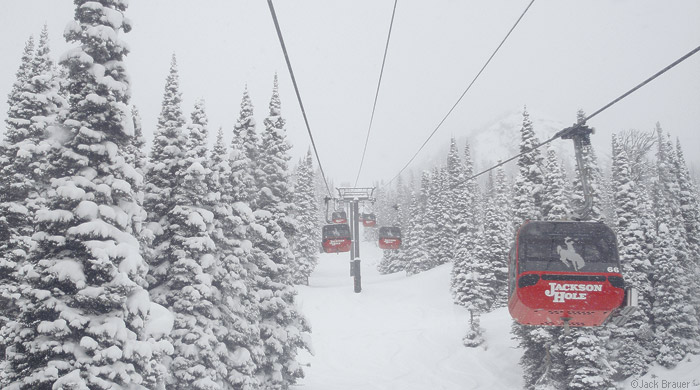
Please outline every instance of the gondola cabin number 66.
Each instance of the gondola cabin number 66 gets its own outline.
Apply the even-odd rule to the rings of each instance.
[[[622,306],[626,296],[625,286],[620,268],[615,235],[605,224],[594,222],[558,221],[528,221],[521,226],[517,233],[516,240],[509,257],[509,312],[514,319],[523,325],[582,326],[598,326],[604,323],[612,313]]]

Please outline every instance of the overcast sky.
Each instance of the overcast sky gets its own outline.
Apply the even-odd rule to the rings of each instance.
[[[496,119],[527,107],[532,117],[572,124],[579,107],[589,114],[700,44],[700,2],[696,0],[536,0],[524,19],[418,160],[428,158],[432,151],[444,148],[451,136],[471,137]],[[279,74],[283,113],[295,159],[305,152],[310,144],[265,0],[132,0],[126,16],[132,20],[134,29],[121,37],[132,47],[126,63],[132,82],[132,102],[140,108],[147,138],[151,138],[161,106],[164,85],[172,53],[177,54],[184,104],[188,118],[196,98],[205,98],[212,134],[222,125],[228,137],[238,115],[243,88],[247,84],[253,100],[259,132],[266,115],[275,71]],[[374,180],[390,180],[411,157],[451,107],[527,5],[530,0],[399,0],[387,61],[363,173],[358,185],[368,185]],[[355,181],[368,125],[394,0],[276,0],[275,5],[324,169],[336,183]],[[657,121],[683,144],[687,158],[700,167],[700,54],[697,54],[638,92],[589,122],[596,130],[594,142],[605,156],[612,133],[631,128],[651,130]],[[61,35],[75,8],[70,0],[1,0],[0,27],[0,112],[7,112],[6,100],[28,35],[38,37],[44,23],[48,24],[55,59],[69,47]],[[489,156],[492,161],[509,156]]]

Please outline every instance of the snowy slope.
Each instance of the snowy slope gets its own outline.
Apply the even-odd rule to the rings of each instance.
[[[298,306],[311,322],[315,356],[303,355],[299,359],[310,366],[305,368],[306,376],[294,388],[300,390],[413,390],[522,389],[521,369],[518,363],[521,354],[510,334],[511,319],[505,307],[483,316],[481,323],[485,330],[486,348],[471,349],[462,346],[461,338],[465,333],[468,314],[464,309],[453,304],[449,292],[450,264],[408,278],[403,273],[379,275],[375,267],[381,257],[381,251],[370,243],[362,242],[362,292],[355,295],[349,271],[349,254],[322,254],[318,266],[311,277],[309,286],[298,286]],[[689,356],[672,371],[655,365],[647,375],[635,382],[630,378],[623,383],[624,389],[653,388],[675,388],[700,389],[700,355]]]
[[[449,390],[482,389],[516,389],[522,387],[521,372],[518,363],[520,353],[510,335],[510,318],[505,308],[482,317],[482,325],[486,330],[487,348],[468,349],[460,342],[466,330],[467,311],[452,303],[449,290],[450,265],[446,265],[412,277],[405,277],[403,273],[383,276],[377,273],[376,264],[381,257],[381,250],[368,243],[362,243],[362,293],[353,293],[352,279],[349,275],[349,254],[322,254],[319,265],[310,279],[310,286],[299,286],[298,306],[311,322],[315,356],[302,356],[302,361],[311,365],[305,369],[307,377],[298,384],[297,389],[320,390],[342,390],[346,389],[381,390],[397,389],[408,390],[443,389]]]

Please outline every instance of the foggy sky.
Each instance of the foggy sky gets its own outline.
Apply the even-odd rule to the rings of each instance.
[[[573,124],[578,108],[591,113],[700,44],[700,2],[693,0],[656,1],[646,0],[537,0],[493,61],[419,157],[418,164],[446,146],[451,136],[472,137],[492,121],[526,106],[532,117]],[[295,160],[309,149],[310,143],[265,1],[241,0],[132,0],[127,15],[134,27],[131,33],[119,35],[132,48],[126,62],[131,79],[132,101],[141,111],[145,135],[150,141],[160,109],[171,54],[177,54],[185,114],[189,116],[196,98],[205,98],[212,139],[220,125],[229,140],[244,88],[247,84],[255,109],[258,131],[262,131],[275,72],[279,74],[282,109]],[[392,178],[411,157],[451,107],[530,1],[399,0],[386,66],[360,186]],[[336,183],[355,181],[368,125],[394,0],[276,0],[275,5],[324,169]],[[664,129],[681,140],[688,161],[700,166],[700,53],[589,122],[596,130],[593,141],[605,156],[612,133],[631,128],[650,131],[659,121]],[[74,4],[68,0],[5,0],[0,18],[0,112],[7,113],[6,97],[14,80],[24,44],[31,33],[38,39],[43,24],[47,22],[55,60],[69,47],[62,36],[63,28],[73,18]]]

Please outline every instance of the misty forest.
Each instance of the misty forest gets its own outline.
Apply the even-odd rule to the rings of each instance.
[[[508,365],[514,377],[480,371],[459,362],[443,388],[607,389],[636,387],[637,379],[674,371],[683,378],[700,379],[700,194],[697,177],[688,167],[682,142],[659,122],[642,131],[633,129],[592,135],[609,139],[612,155],[597,154],[590,142],[582,146],[580,162],[543,142],[525,106],[511,134],[519,139],[519,158],[476,177],[486,167],[475,164],[470,140],[454,136],[435,166],[409,170],[395,179],[374,183],[373,202],[362,203],[363,212],[376,214],[376,226],[400,227],[400,249],[377,249],[378,229],[364,225],[357,240],[362,240],[362,262],[371,300],[360,301],[348,285],[348,258],[322,250],[322,232],[330,211],[343,209],[350,203],[329,202],[337,188],[322,175],[311,148],[303,158],[293,159],[279,93],[278,74],[269,75],[270,100],[254,104],[247,89],[236,92],[241,106],[232,108],[233,123],[211,128],[204,99],[183,108],[176,52],[163,72],[164,88],[156,128],[144,130],[138,108],[132,104],[129,71],[125,65],[130,27],[126,0],[74,0],[76,11],[63,36],[74,48],[64,53],[52,53],[47,29],[27,38],[8,97],[0,157],[0,388],[13,390],[182,389],[262,389],[427,388],[353,368],[355,354],[323,347],[327,338],[342,340],[339,349],[359,344],[376,353],[392,348],[384,339],[452,351],[446,355]],[[586,220],[602,223],[614,231],[623,284],[638,291],[638,305],[625,322],[607,321],[599,326],[524,326],[509,316],[509,260],[517,231],[524,221],[569,221],[588,200],[591,208]],[[412,301],[434,295],[447,302],[445,312],[456,324],[429,322],[429,315],[418,316],[413,325],[430,332],[453,326],[460,335],[443,343],[410,333],[401,338],[388,323],[386,334],[373,343],[347,330],[323,325],[361,306],[396,316],[409,312]],[[387,366],[423,365],[432,357],[397,352]],[[344,388],[324,381],[341,366],[358,381]],[[339,304],[314,307],[338,286]],[[333,286],[325,278],[330,271],[342,274],[344,284]],[[382,321],[369,317],[348,319],[379,328]],[[496,363],[496,352],[513,357],[503,363]],[[586,113],[578,111],[578,125],[585,126]],[[322,360],[334,365],[321,375]],[[401,308],[388,299],[403,299]],[[506,324],[495,332],[492,322]]]

